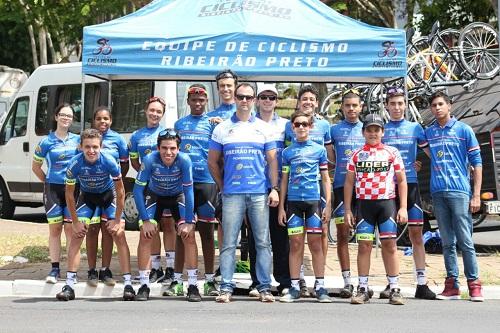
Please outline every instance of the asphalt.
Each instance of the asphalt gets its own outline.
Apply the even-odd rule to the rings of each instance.
[[[56,284],[45,284],[45,277],[50,269],[50,263],[11,263],[0,263],[0,296],[7,297],[52,297],[59,292],[64,284],[63,278]],[[118,257],[114,256],[112,261],[111,268],[118,282],[113,288],[101,284],[97,287],[90,287],[85,283],[88,267],[85,257],[83,255],[78,273],[79,282],[75,286],[76,297],[121,297],[123,286],[120,282]],[[478,255],[478,261],[483,283],[483,294],[486,299],[500,299],[500,255],[495,253],[487,255]],[[0,219],[0,238],[6,239],[11,236],[48,236],[48,225]],[[330,244],[325,269],[325,285],[329,291],[335,295],[343,284],[335,244]],[[426,258],[428,281],[429,286],[435,293],[442,292],[445,274],[442,254],[428,254]],[[398,252],[400,260],[400,284],[402,293],[406,297],[413,297],[415,289],[415,276],[412,256],[404,255],[404,249]],[[387,282],[381,256],[380,249],[374,248],[372,252],[369,286],[377,293],[384,289]],[[137,274],[137,248],[139,232],[127,231],[127,239],[131,253],[131,265],[134,275]],[[310,252],[306,246],[304,260],[307,284],[312,288],[314,281]],[[251,283],[250,275],[246,273],[235,273],[235,281],[240,291],[244,291]],[[357,244],[349,244],[353,281],[356,285],[356,262]],[[161,296],[162,284],[151,284],[151,296]],[[199,262],[200,279],[204,274],[203,259],[200,249]],[[462,293],[467,293],[465,278],[461,277]],[[64,256],[61,263],[62,275],[64,277],[66,264]],[[462,261],[459,257],[460,272],[463,272]],[[199,279],[199,286],[202,287],[204,281]],[[216,251],[216,266],[218,256]],[[140,287],[134,284],[136,290]],[[200,248],[200,240],[197,239]],[[6,254],[0,253],[0,257]]]

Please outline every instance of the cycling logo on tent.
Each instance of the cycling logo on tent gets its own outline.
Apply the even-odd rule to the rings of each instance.
[[[96,43],[99,45],[93,50],[92,54],[95,55],[110,55],[112,52],[112,48],[109,44],[109,39],[103,38],[99,38]]]
[[[395,48],[394,43],[393,41],[385,41],[381,43],[383,49],[377,53],[379,58],[383,58],[386,57],[391,58],[395,57],[398,53],[397,49]]]

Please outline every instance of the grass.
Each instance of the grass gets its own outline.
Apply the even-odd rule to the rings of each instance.
[[[48,238],[41,236],[15,235],[11,235],[7,236],[0,236],[0,256],[19,256],[27,258],[30,263],[35,263],[50,262],[48,244]],[[62,255],[66,255],[66,243],[63,236],[62,247],[61,249]],[[86,253],[85,241],[83,241],[81,249],[81,253]],[[102,252],[101,248],[98,248],[97,256],[101,258]],[[113,251],[113,255],[118,254],[115,245]]]

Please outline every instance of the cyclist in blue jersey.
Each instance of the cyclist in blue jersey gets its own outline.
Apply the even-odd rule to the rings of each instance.
[[[325,147],[309,140],[308,135],[313,122],[309,114],[297,110],[291,117],[296,139],[293,144],[283,150],[282,157],[282,173],[278,222],[283,226],[288,225],[288,232],[290,243],[289,263],[291,280],[291,288],[288,293],[280,298],[280,302],[292,302],[300,298],[300,267],[303,261],[305,236],[306,231],[308,244],[312,257],[313,270],[316,278],[315,285],[315,294],[319,302],[326,303],[332,302],[324,285],[325,258],[323,253],[321,235],[323,231],[322,225],[330,221],[330,188],[331,184],[328,173],[328,163]],[[320,196],[320,188],[317,177],[321,173],[321,180],[326,200],[326,206],[321,213],[319,202]],[[287,210],[285,211],[285,200],[287,200]]]
[[[157,149],[157,141],[158,133],[165,128],[159,124],[165,112],[166,103],[163,98],[154,96],[146,100],[145,108],[146,126],[132,133],[128,147],[132,167],[137,171],[139,171],[141,163],[144,157]],[[175,254],[175,231],[174,222],[169,212],[166,216],[161,218],[159,227],[159,231],[163,231],[163,240],[165,248],[166,265],[166,269],[164,274],[161,264],[161,242],[159,233],[155,235],[152,246],[150,280],[151,283],[170,280],[173,278]],[[127,197],[126,200],[133,200],[133,197]]]
[[[216,108],[212,111],[207,113],[207,115],[213,122],[218,123],[229,118],[233,115],[236,110],[236,106],[234,98],[234,94],[235,88],[238,83],[238,78],[236,74],[232,71],[229,68],[220,72],[216,76],[216,81],[219,97],[221,100],[221,104]]]
[[[330,134],[330,124],[325,120],[317,116],[315,112],[318,106],[319,97],[319,93],[315,87],[311,85],[305,85],[299,90],[298,97],[298,102],[297,109],[311,116],[313,120],[313,125],[309,132],[309,139],[314,142],[326,147],[328,160],[333,161],[334,157],[332,144]],[[285,129],[285,143],[287,146],[295,141],[295,134],[293,130],[291,122],[288,122]],[[310,296],[304,277],[304,267],[302,264],[300,276],[301,296],[306,297]],[[326,258],[328,250],[328,239],[327,235],[328,229],[328,224],[321,226],[325,229],[322,234],[322,245],[324,257]],[[322,192],[322,187],[320,187],[321,204],[322,210],[325,206],[325,196]],[[318,181],[320,181],[320,175],[318,175]],[[314,293],[315,288],[313,288]]]
[[[119,167],[114,158],[105,153],[101,152],[102,140],[101,134],[96,129],[88,129],[81,132],[81,153],[73,157],[66,172],[65,186],[65,196],[68,208],[72,219],[73,233],[68,253],[68,266],[66,284],[56,296],[59,301],[66,301],[75,299],[74,287],[76,276],[80,261],[79,253],[81,244],[87,232],[91,220],[95,215],[95,211],[99,210],[105,214],[107,219],[103,224],[107,229],[117,247],[121,269],[123,273],[124,285],[123,300],[128,301],[134,300],[135,294],[131,284],[130,263],[130,254],[124,231],[125,221],[120,218],[123,210],[124,200],[124,188]],[[80,195],[76,204],[74,198],[76,182],[80,184]]]
[[[437,92],[430,97],[431,111],[435,118],[435,122],[424,131],[428,141],[431,155],[431,192],[435,216],[436,216],[442,240],[444,261],[446,270],[445,290],[436,297],[440,299],[460,299],[461,295],[458,281],[457,246],[461,251],[463,260],[464,270],[468,285],[470,300],[480,302],[484,300],[472,235],[473,230],[471,214],[477,212],[480,208],[480,194],[482,179],[482,163],[479,143],[470,127],[451,116],[451,102],[448,96],[442,92]],[[471,190],[469,175],[469,168],[472,167],[473,187]]]
[[[170,211],[177,225],[177,233],[183,242],[185,253],[185,258],[188,274],[188,301],[197,302],[202,301],[197,286],[197,247],[195,237],[195,222],[193,214],[194,197],[193,190],[192,164],[188,155],[178,151],[181,140],[175,129],[166,129],[159,133],[158,140],[158,150],[148,155],[143,161],[134,186],[134,195],[140,218],[139,224],[141,229],[138,253],[138,261],[141,287],[138,291],[136,300],[145,301],[149,299],[150,290],[149,285],[149,274],[148,270],[152,239],[157,232],[157,222],[166,208]]]
[[[115,284],[110,267],[112,255],[113,243],[112,237],[105,226],[101,224],[99,218],[95,218],[91,220],[86,239],[87,259],[89,267],[87,285],[95,287],[100,279],[107,286],[114,286]],[[93,115],[93,128],[97,129],[102,136],[102,151],[112,156],[121,169],[122,178],[126,177],[129,167],[129,161],[127,144],[124,138],[118,133],[110,129],[112,122],[112,116],[110,111],[106,106],[101,106],[96,109]],[[102,252],[102,266],[98,273],[96,269],[98,242],[99,231],[102,231],[102,238],[101,242]],[[96,216],[106,220],[106,215],[100,216],[100,212],[96,211]]]
[[[348,244],[351,237],[351,226],[344,222],[344,186],[345,176],[347,172],[347,164],[353,152],[363,146],[365,142],[362,132],[362,123],[359,119],[363,104],[358,91],[355,89],[351,89],[344,92],[342,96],[341,107],[344,119],[331,127],[330,132],[332,141],[334,148],[334,154],[335,166],[333,178],[333,214],[337,235],[337,254],[344,283],[344,287],[340,289],[340,298],[351,298],[354,288],[351,279],[350,261]],[[353,200],[351,209],[355,207],[355,200]]]
[[[215,255],[214,234],[214,224],[218,222],[215,216],[215,208],[218,189],[207,167],[208,151],[208,144],[215,125],[209,121],[209,117],[205,113],[208,95],[205,87],[201,84],[193,84],[188,88],[187,103],[190,108],[190,115],[180,119],[175,123],[174,128],[181,138],[180,151],[188,155],[192,161],[193,167],[194,193],[194,208],[197,219],[197,228],[201,237],[205,274],[205,282],[203,290],[205,296],[218,296],[218,291],[215,285],[214,276],[214,259]],[[184,250],[183,243],[177,238],[176,247],[176,257],[175,278],[165,293],[169,295],[177,295],[179,289],[182,285],[182,274],[184,263]]]
[[[52,268],[45,280],[49,283],[55,284],[60,276],[60,266],[59,266],[61,247],[61,237],[63,225],[68,249],[72,235],[72,229],[70,225],[65,223],[71,222],[65,199],[64,181],[66,170],[72,157],[78,154],[79,136],[70,132],[69,129],[73,121],[74,111],[70,104],[65,103],[58,106],[54,112],[54,127],[52,132],[37,145],[33,157],[32,170],[40,181],[44,183],[44,202],[47,219],[49,227],[49,252]],[[42,166],[45,159],[47,162],[47,174],[42,170]],[[79,195],[76,190],[75,196]]]
[[[291,286],[289,268],[289,244],[287,228],[279,225],[278,220],[278,207],[269,207],[269,224],[272,250],[273,260],[273,277],[279,284],[277,288],[279,295],[285,295]],[[263,84],[258,90],[256,103],[258,110],[256,117],[261,119],[270,125],[276,144],[276,152],[278,164],[278,184],[281,176],[281,155],[284,148],[284,137],[285,127],[288,120],[279,116],[275,110],[278,100],[278,92],[274,85],[268,84]],[[254,297],[259,297],[257,286],[259,282],[256,275],[255,265],[256,259],[256,251],[251,228],[248,228],[248,242],[250,265],[250,272],[252,280],[252,284],[250,288],[249,296]],[[268,177],[266,185],[269,193],[272,189],[270,180]]]
[[[272,136],[269,125],[251,114],[255,97],[255,90],[249,83],[240,83],[235,90],[237,109],[231,118],[221,123],[215,128],[209,144],[208,165],[213,178],[222,193],[223,205],[222,204],[223,216],[224,240],[220,256],[220,265],[222,276],[220,295],[216,297],[216,302],[230,303],[235,284],[232,280],[235,266],[235,252],[244,214],[248,213],[249,221],[252,229],[257,251],[256,272],[259,283],[260,301],[265,302],[274,302],[274,296],[270,293],[271,281],[270,275],[271,255],[269,229],[269,211],[268,206],[274,207],[278,205],[279,196],[276,190],[277,184],[277,166],[275,142]],[[267,161],[272,188],[271,193],[267,193],[265,170]],[[223,170],[219,167],[223,160]]]
[[[214,110],[206,114],[214,124],[218,124],[232,116],[236,110],[234,95],[235,88],[238,83],[238,75],[229,69],[225,69],[216,75],[216,81],[219,97],[222,103]],[[217,229],[217,234],[218,248],[221,249],[223,245],[223,229],[219,226]],[[216,210],[220,212],[222,211],[222,201],[218,199]],[[215,272],[216,278],[220,278],[220,266]],[[222,222],[222,219],[219,212],[218,217]]]
[[[424,218],[420,197],[418,185],[417,173],[414,166],[416,161],[417,147],[423,149],[429,155],[428,145],[422,126],[417,123],[405,120],[405,113],[406,107],[404,90],[397,87],[390,87],[387,89],[386,102],[386,107],[390,117],[390,121],[385,126],[383,142],[398,149],[404,162],[407,182],[408,184],[408,195],[407,200],[409,236],[412,244],[417,280],[417,285],[415,294],[415,298],[432,300],[436,297],[435,293],[431,291],[427,285],[425,257],[425,250],[422,237],[422,233]],[[388,284],[384,291],[380,292],[380,298],[384,298],[388,299],[390,295],[390,287]]]

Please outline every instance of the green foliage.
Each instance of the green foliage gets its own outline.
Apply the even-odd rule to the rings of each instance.
[[[420,20],[414,23],[424,35],[430,32],[434,22],[439,20],[441,29],[450,28],[460,29],[473,22],[491,22],[495,16],[495,12],[490,0],[435,0],[431,2],[424,0],[417,0],[422,16]]]

